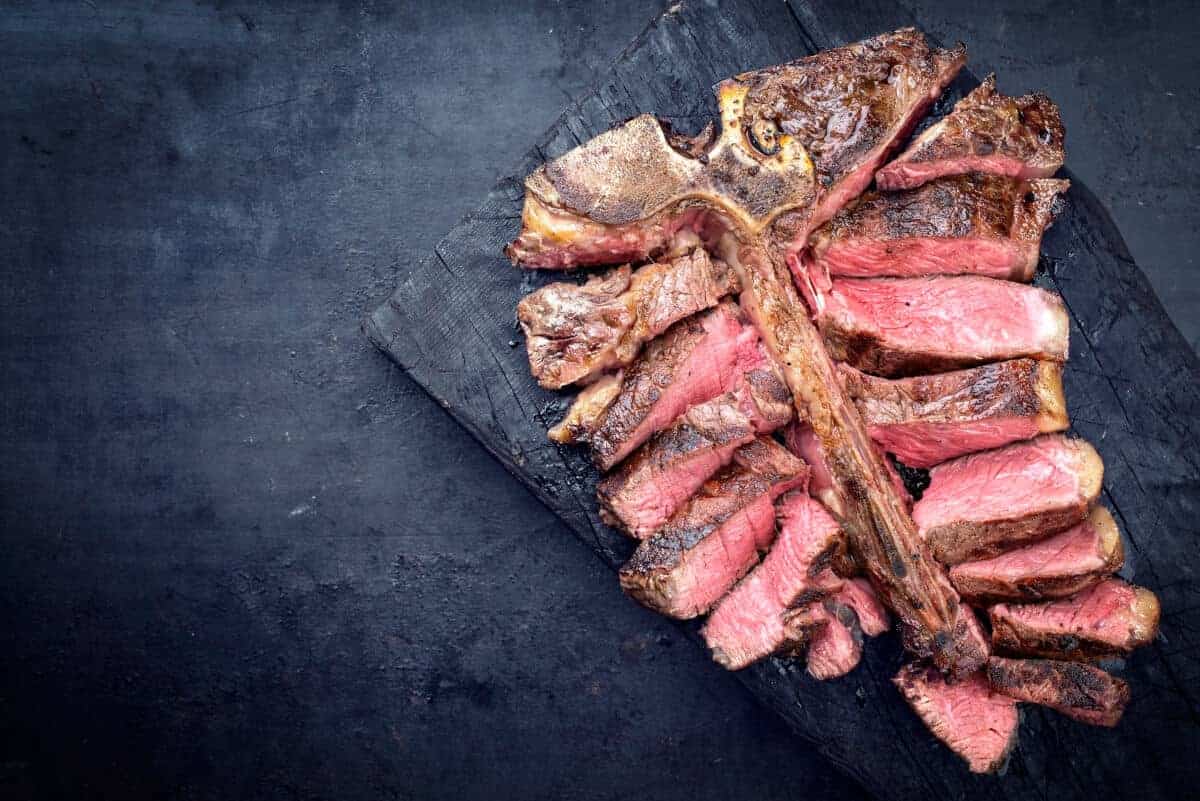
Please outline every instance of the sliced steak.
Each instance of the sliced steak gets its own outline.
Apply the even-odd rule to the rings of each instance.
[[[948,682],[938,671],[919,665],[908,665],[901,669],[893,681],[909,704],[935,736],[966,761],[972,773],[987,773],[1001,770],[1017,740],[1019,718],[1016,702],[1011,698],[992,691],[983,673],[979,672],[955,682]]]
[[[742,242],[729,235],[722,240],[721,255],[738,273],[743,290],[740,299],[782,371],[795,400],[798,419],[804,420],[820,445],[835,501],[829,508],[847,533],[852,550],[885,602],[903,624],[905,646],[915,653],[932,658],[939,667],[958,676],[979,669],[989,652],[968,609],[963,604],[920,536],[885,459],[868,435],[866,427],[838,380],[836,367],[805,311],[798,293],[777,256],[760,242]]]
[[[846,546],[840,527],[817,501],[801,491],[793,491],[779,500],[776,512],[778,531],[775,542],[762,562],[723,599],[710,616],[702,632],[715,661],[727,669],[738,670],[770,654],[796,648],[796,630],[784,626],[784,614],[794,606],[802,605],[839,589],[843,582],[827,569]],[[801,633],[800,640],[807,640],[807,633]]]
[[[1070,325],[1062,300],[1057,295],[1039,288],[974,275],[899,279],[843,279],[833,281],[830,291],[816,299],[818,324],[833,358],[872,374],[891,377],[944,371],[997,360],[1025,357],[1066,361]]]
[[[587,442],[602,420],[607,409],[616,399],[620,393],[624,376],[623,370],[601,377],[581,390],[561,421],[549,430],[548,436],[552,441],[562,444],[578,444]]]
[[[781,377],[760,348],[763,364],[748,371],[735,389],[690,409],[668,427],[659,432],[599,483],[597,491],[602,517],[608,524],[621,529],[640,540],[650,536],[711,476],[731,459],[736,448],[753,440],[756,434],[772,431],[787,423],[792,415],[791,398]]]
[[[963,598],[971,602],[992,603],[999,601],[1030,601],[1063,598],[1083,590],[1115,573],[1124,564],[1124,552],[1117,524],[1104,506],[1095,506],[1085,521],[1059,534],[989,559],[959,564],[950,570],[951,580]]]
[[[893,149],[963,66],[966,49],[931,49],[922,34],[910,27],[823,52],[790,63],[736,75],[716,87],[722,125],[720,136],[683,141],[650,114],[637,117],[539,167],[526,179],[522,231],[505,252],[516,265],[535,268],[556,268],[644,259],[667,248],[678,231],[705,229],[715,212],[746,233],[759,234],[785,213],[798,250],[808,233],[866,187]]]
[[[859,278],[941,275],[977,275],[1016,281],[1030,281],[1037,267],[1042,234],[1053,218],[1057,197],[1068,189],[1069,181],[1048,179],[1026,182],[986,175],[964,175],[939,179],[912,190],[897,192],[868,192],[811,235],[812,267],[829,275]]]
[[[1064,530],[1084,520],[1102,490],[1103,464],[1096,450],[1085,441],[1054,433],[992,451],[961,457],[931,469],[931,483],[913,509],[913,517],[937,559],[947,565],[987,558]]]
[[[819,620],[821,615],[825,616],[826,623],[815,630],[806,657],[807,671],[813,678],[823,681],[841,677],[852,671],[862,659],[863,633],[855,610],[835,596],[818,603],[819,610],[810,611]]]
[[[881,189],[890,190],[910,188],[941,176],[977,172],[1020,178],[1042,178],[1051,176],[1062,166],[1064,159],[1064,130],[1057,106],[1045,94],[1037,93],[1014,98],[995,93],[995,75],[990,75],[980,86],[958,102],[951,113],[922,133],[901,156],[876,173],[876,182]]]
[[[736,279],[724,263],[712,260],[699,248],[667,262],[648,264],[633,272],[625,265],[580,285],[566,282],[549,284],[521,299],[516,314],[525,334],[531,372],[543,387],[554,390],[572,383],[590,381],[602,372],[631,363],[644,343],[680,320],[717,304],[721,298],[737,291]]]
[[[1034,659],[1010,659],[993,657],[988,661],[987,676],[992,689],[1016,700],[1043,705],[1075,719],[1093,725],[1113,727],[1118,723],[1130,698],[1130,688],[1126,682],[1096,667],[1076,662]]]
[[[783,492],[803,485],[807,477],[807,467],[769,437],[761,437],[735,451],[734,461],[702,486],[697,494],[654,536],[642,542],[620,573],[621,586],[639,602],[668,616],[686,620],[706,612],[757,562],[759,553],[768,550],[775,535],[774,500]]]
[[[837,599],[854,610],[863,633],[872,637],[878,636],[889,630],[891,623],[888,613],[868,580],[861,577],[846,579],[843,587],[837,594]]]
[[[660,338],[653,340],[640,356],[624,372],[620,392],[602,414],[590,438],[593,460],[601,470],[609,470],[656,432],[667,426],[689,408],[732,389],[744,371],[744,364],[760,359],[756,335],[753,328],[744,324],[744,318],[736,305],[726,302],[697,316],[679,322]]]
[[[839,366],[843,383],[867,425],[871,436],[880,446],[908,466],[927,468],[961,455],[1000,447],[1045,433],[1065,430],[1069,425],[1062,383],[1062,365],[1056,362],[1016,359],[959,371],[894,380],[870,376],[845,364]]]
[[[1150,642],[1157,634],[1160,612],[1159,600],[1150,590],[1130,585],[1116,578],[1110,578],[1066,599],[1042,603],[1020,604],[1000,604],[989,608],[993,647],[1001,653],[1083,661],[1126,654]]]

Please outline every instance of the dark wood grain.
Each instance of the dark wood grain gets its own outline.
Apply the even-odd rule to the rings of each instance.
[[[1192,624],[1197,598],[1196,514],[1200,505],[1199,363],[1158,303],[1108,218],[1089,192],[1076,184],[1066,210],[1044,242],[1045,271],[1038,281],[1062,292],[1074,320],[1066,387],[1075,429],[1098,447],[1107,465],[1104,493],[1126,536],[1129,556],[1126,574],[1159,593],[1164,605],[1163,637],[1123,667],[1136,695],[1124,722],[1114,731],[1089,728],[1034,708],[1025,710],[1021,744],[1005,777],[973,777],[926,732],[889,685],[902,656],[893,637],[872,643],[860,669],[842,681],[815,683],[794,663],[772,660],[740,673],[740,677],[797,732],[882,799],[939,798],[1178,798],[1200,783],[1200,765],[1183,755],[1200,751],[1197,633]],[[548,443],[544,432],[564,411],[570,395],[543,392],[530,377],[513,311],[520,296],[548,279],[512,269],[500,252],[517,230],[522,194],[520,180],[537,165],[640,111],[652,111],[694,131],[715,112],[709,86],[731,73],[792,58],[911,22],[889,5],[868,2],[847,16],[834,3],[784,4],[746,1],[741,3],[676,5],[650,26],[588,93],[568,107],[558,122],[481,204],[441,242],[432,256],[413,264],[393,296],[365,322],[366,332],[613,568],[631,552],[627,541],[598,521],[593,495],[596,475],[582,453]],[[973,78],[963,77],[948,101],[972,85]]]

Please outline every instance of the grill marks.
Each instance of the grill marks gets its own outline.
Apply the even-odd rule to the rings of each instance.
[[[992,657],[987,665],[987,677],[992,690],[1018,700],[1044,705],[1070,717],[1092,725],[1112,727],[1118,723],[1130,698],[1130,689],[1127,683],[1095,667],[1074,662],[1034,659],[1021,660]]]

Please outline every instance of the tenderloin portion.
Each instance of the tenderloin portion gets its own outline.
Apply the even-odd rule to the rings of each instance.
[[[627,265],[592,278],[582,285],[566,282],[549,284],[523,298],[517,308],[517,317],[525,333],[531,371],[542,387],[553,389],[593,379],[602,372],[630,363],[646,341],[660,334],[676,322],[717,304],[722,297],[737,291],[736,280],[724,263],[712,260],[699,247],[688,254],[663,263],[651,263],[632,273]]]
[[[808,475],[805,465],[768,437],[761,437],[736,451],[733,462],[704,484],[696,495],[654,536],[642,542],[620,573],[621,586],[639,602],[668,616],[686,620],[704,613],[758,560],[758,554],[767,550],[775,536],[774,500],[784,492],[803,485]]]
[[[964,599],[972,602],[1023,601],[1064,598],[1095,584],[1119,570],[1124,562],[1123,546],[1116,523],[1105,507],[1095,506],[1084,522],[1052,537],[986,560],[957,564],[950,572],[951,581]]]
[[[1057,106],[1044,94],[1039,93],[1013,98],[996,93],[995,75],[989,75],[981,85],[957,103],[949,115],[922,133],[902,155],[876,173],[876,183],[883,190],[908,189],[941,176],[969,173],[988,173],[1016,178],[1043,178],[1051,176],[1062,166],[1064,159],[1064,130]]]
[[[993,646],[1001,653],[1038,656],[1076,661],[1083,661],[1125,654],[1150,642],[1157,634],[1160,610],[1158,598],[1147,589],[1133,586],[1113,577],[1067,599],[1039,604],[999,604],[989,610]]]
[[[1092,666],[1074,662],[1034,659],[1009,659],[992,656],[987,665],[987,676],[992,689],[1017,700],[1043,705],[1075,719],[1093,725],[1113,727],[1118,723],[1130,698],[1130,688],[1126,682]]]
[[[995,772],[1003,766],[1017,739],[1018,717],[1016,702],[1011,698],[992,691],[982,671],[951,684],[937,671],[917,665],[908,665],[902,669],[893,680],[905,699],[935,736],[966,761],[971,771],[977,773]]]
[[[1069,320],[1059,296],[1035,287],[976,276],[955,276],[896,279],[843,279],[833,281],[830,291],[815,298],[818,323],[832,357],[866,372],[889,377],[936,372],[1018,357],[1031,357],[1062,362],[1067,358]]]
[[[668,427],[656,434],[598,484],[597,493],[603,520],[639,539],[649,537],[718,469],[729,462],[736,448],[753,440],[756,434],[771,431],[787,423],[792,415],[791,398],[779,374],[760,347],[761,364],[745,373],[736,389],[690,409]]]
[[[783,496],[777,507],[778,534],[769,552],[760,564],[723,599],[709,618],[702,632],[715,661],[728,669],[737,670],[775,652],[793,650],[807,640],[810,633],[802,626],[789,628],[784,625],[784,615],[792,607],[805,604],[838,589],[843,583],[828,568],[845,548],[845,542],[840,528],[819,503],[803,492],[795,491]]]
[[[914,508],[913,518],[938,559],[947,565],[987,558],[1064,530],[1082,521],[1100,494],[1104,465],[1094,448],[1087,442],[1055,434],[947,462],[932,469],[930,485]]]
[[[995,176],[963,175],[935,180],[916,189],[898,192],[868,192],[811,235],[811,252],[815,268],[829,275],[861,278],[972,274],[1017,281],[1031,281],[1037,266],[1042,234],[1053,218],[1056,198],[1070,186],[1066,180],[1039,180],[1024,182]]]
[[[761,235],[780,215],[791,214],[798,250],[807,234],[868,185],[878,167],[963,66],[965,49],[932,50],[921,33],[908,27],[781,65],[736,75],[717,86],[722,131],[712,141],[679,139],[651,115],[642,115],[541,166],[526,179],[522,231],[505,252],[514,263],[524,267],[552,268],[642,260],[665,249],[678,231],[694,230],[704,236],[715,215],[748,235]]]
[[[871,437],[884,449],[911,467],[927,468],[964,454],[996,448],[1045,433],[1065,430],[1069,424],[1062,384],[1062,365],[1056,362],[1016,359],[965,370],[894,380],[870,376],[847,365],[839,365],[842,381],[868,427]]]
[[[665,335],[653,341],[624,373],[619,393],[602,414],[590,438],[593,460],[601,470],[609,470],[656,432],[667,426],[688,408],[732,389],[749,364],[757,364],[761,359],[754,330],[744,324],[744,317],[735,304],[723,303],[715,308],[672,326]]]

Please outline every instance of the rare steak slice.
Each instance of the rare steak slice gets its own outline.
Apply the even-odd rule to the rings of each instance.
[[[988,661],[987,672],[988,680],[993,690],[1020,701],[1044,705],[1070,717],[1092,725],[1114,727],[1119,721],[1130,698],[1130,688],[1126,682],[1096,667],[1076,662],[1038,659],[1012,659],[993,657]]]
[[[1018,178],[1042,178],[1051,176],[1062,166],[1064,159],[1064,131],[1058,107],[1041,92],[1014,98],[996,93],[995,76],[991,75],[978,87],[959,102],[951,113],[918,136],[903,154],[875,174],[877,185],[886,190],[911,188],[940,176],[968,173],[988,173]]]
[[[708,131],[693,139],[678,137],[651,115],[643,114],[542,165],[526,178],[521,233],[505,252],[514,263],[529,268],[556,268],[644,259],[665,249],[679,231],[705,230],[714,215],[749,235],[762,234],[780,215],[790,214],[800,248],[809,231],[866,188],[876,171],[965,63],[965,48],[933,49],[920,32],[908,27],[781,65],[741,74],[721,82],[716,89],[722,124],[718,136]]]
[[[1066,599],[1041,603],[1017,604],[999,604],[989,609],[993,646],[1000,653],[1083,661],[1127,654],[1136,648],[1146,645],[1156,636],[1160,614],[1159,600],[1151,591],[1128,584],[1120,579],[1110,578]]]
[[[1063,598],[1078,592],[1110,576],[1124,565],[1124,552],[1117,525],[1105,506],[1095,506],[1084,522],[1054,536],[985,560],[957,564],[950,572],[951,581],[965,600],[977,603],[993,603],[999,601],[1029,601]]]
[[[784,492],[803,485],[807,477],[807,466],[765,435],[736,451],[733,462],[702,486],[697,494],[654,536],[642,542],[620,573],[621,586],[633,597],[650,608],[675,618],[684,619],[704,614],[757,562],[759,553],[768,550],[775,535],[774,500]]]
[[[784,614],[793,607],[818,599],[839,588],[843,582],[828,569],[846,545],[840,527],[816,500],[798,489],[782,497],[777,506],[778,535],[763,561],[722,600],[710,616],[702,632],[715,661],[727,669],[738,670],[770,654],[795,649],[796,632],[784,626]],[[799,636],[807,640],[806,632]]]
[[[600,469],[606,471],[622,460],[657,431],[667,426],[690,407],[730,390],[742,376],[744,363],[759,360],[757,336],[734,303],[724,302],[716,307],[675,324],[661,337],[654,340],[624,372],[620,392],[602,414],[590,438],[593,460]]]
[[[1100,493],[1104,465],[1094,448],[1085,441],[1052,434],[992,451],[961,457],[931,469],[930,484],[913,510],[913,517],[937,559],[947,565],[987,558],[1064,530],[1084,520]]]
[[[978,276],[939,276],[901,279],[842,279],[833,281],[830,291],[814,298],[818,323],[833,358],[872,374],[891,377],[943,371],[1022,356],[1063,362],[1067,360],[1069,321],[1063,302],[1056,294],[1034,287]]]
[[[966,761],[971,771],[977,773],[995,772],[1003,767],[1012,748],[1016,744],[1019,719],[1016,702],[1005,695],[992,691],[984,674],[977,672],[959,681],[949,682],[936,670],[919,665],[908,665],[901,669],[893,681],[909,704],[935,736]]]
[[[697,248],[687,254],[662,263],[651,263],[632,272],[627,265],[592,278],[582,285],[564,282],[548,284],[524,297],[517,306],[517,317],[525,333],[531,371],[542,387],[552,389],[595,379],[601,372],[631,363],[646,341],[664,332],[671,324],[717,304],[722,297],[737,291],[736,279],[724,263],[710,259],[703,249]]]
[[[792,415],[791,397],[780,376],[760,346],[761,365],[748,370],[735,389],[690,409],[668,427],[659,432],[599,483],[597,490],[602,519],[639,539],[649,537],[718,469],[729,462],[736,448],[753,440],[756,434],[771,431],[787,423]]]
[[[841,677],[852,671],[861,660],[863,644],[863,631],[854,609],[838,597],[834,596],[816,604],[806,613],[818,620],[824,619],[826,623],[815,630],[806,657],[807,671],[813,678],[823,681]]]
[[[894,380],[870,376],[847,365],[839,365],[843,383],[863,417],[874,441],[909,467],[927,468],[964,454],[991,449],[1046,433],[1065,430],[1069,425],[1062,383],[1062,365],[1058,362],[1016,359],[958,371]]]
[[[1016,281],[1030,281],[1037,267],[1042,234],[1053,218],[1057,197],[1067,189],[1069,181],[1044,179],[1027,182],[987,175],[962,175],[938,179],[912,190],[896,192],[869,192],[841,211],[811,236],[813,268],[830,275],[860,278],[971,274]]]

